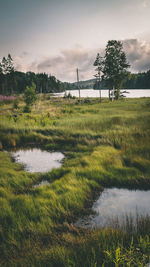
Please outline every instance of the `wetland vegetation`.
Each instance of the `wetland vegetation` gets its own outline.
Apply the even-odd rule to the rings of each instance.
[[[0,251],[0,265],[5,266],[88,266],[92,267],[127,266],[146,266],[150,260],[150,215],[138,217],[136,230],[133,224],[132,217],[126,228],[120,228],[104,227],[100,229],[87,229],[76,227],[75,222],[82,216],[90,213],[93,202],[104,188],[121,188],[150,190],[150,98],[126,99],[110,102],[106,99],[102,99],[102,104],[96,99],[80,102],[75,99],[52,98],[48,95],[42,95],[40,103],[33,104],[31,113],[23,113],[24,103],[20,96],[17,108],[12,101],[0,103],[0,113],[1,117],[0,126],[0,145],[1,149],[0,156]],[[24,147],[36,147],[51,151],[60,151],[65,153],[65,159],[61,167],[45,173],[34,173],[26,172],[21,165],[13,161],[10,154],[4,151]],[[34,187],[42,181],[47,181],[46,185]]]

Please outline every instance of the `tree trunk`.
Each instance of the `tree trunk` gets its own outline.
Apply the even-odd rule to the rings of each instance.
[[[113,85],[112,94],[112,99],[111,97],[112,101],[113,102],[115,94],[115,89]]]
[[[109,101],[110,99],[110,88],[109,90]]]
[[[101,90],[99,90],[100,100],[101,103]]]

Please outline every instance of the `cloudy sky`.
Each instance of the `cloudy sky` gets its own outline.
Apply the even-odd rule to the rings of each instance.
[[[12,55],[17,70],[26,71],[45,72],[54,75],[59,79],[63,81],[76,81],[76,68],[79,68],[80,78],[82,80],[93,78],[94,71],[93,62],[96,56],[97,52],[103,53],[108,40],[114,39],[123,41],[124,49],[127,55],[128,60],[131,65],[131,72],[145,71],[150,68],[150,0],[0,0],[0,60],[9,53]]]

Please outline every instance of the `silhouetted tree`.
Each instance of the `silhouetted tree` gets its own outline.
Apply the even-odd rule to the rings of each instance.
[[[4,57],[3,57],[1,65],[2,75],[3,73],[2,85],[2,89],[3,93],[6,92],[6,94],[11,94],[9,93],[13,94],[13,90],[15,86],[14,79],[14,67],[12,58],[10,54],[9,53],[7,59]]]
[[[11,94],[13,94],[13,92],[15,88],[15,82],[14,69],[13,60],[10,54],[8,54],[6,68],[7,66],[7,69],[8,83],[9,89]]]
[[[129,67],[130,66],[127,61],[125,53],[123,50],[123,46],[121,42],[119,41],[113,40],[109,40],[111,41],[108,41],[105,51],[104,62],[104,67],[103,69],[104,77],[107,81],[109,84],[109,85],[114,92],[116,100],[117,99],[118,99],[120,95],[120,90],[122,86],[124,80],[127,75],[127,70]],[[109,96],[110,98],[110,93]]]
[[[97,73],[95,74],[97,75],[93,75],[96,77],[96,81],[94,85],[94,89],[99,89],[100,95],[100,102],[101,100],[101,89],[100,91],[101,87],[100,89],[101,83],[101,79],[103,71],[104,63],[103,58],[99,55],[101,54],[97,53],[96,60],[95,60],[93,65],[96,66],[96,69],[95,69]]]

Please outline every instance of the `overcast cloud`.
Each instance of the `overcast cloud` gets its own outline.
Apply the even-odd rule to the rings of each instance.
[[[0,60],[10,53],[16,64],[17,69],[23,71],[45,72],[54,75],[59,79],[63,81],[76,81],[76,68],[79,68],[80,79],[83,80],[92,78],[94,73],[93,63],[97,53],[103,51],[108,40],[124,40],[125,50],[132,67],[131,70],[135,72],[144,71],[150,68],[150,12],[150,0],[86,0],[84,1],[78,0],[0,0]],[[147,43],[142,42],[147,40]]]
[[[127,55],[128,60],[131,65],[131,70],[135,72],[140,72],[145,71],[149,69],[150,69],[150,44],[145,42],[140,42],[136,39],[130,39],[124,41],[124,48]]]
[[[43,72],[56,76],[56,78],[62,81],[69,81],[71,82],[76,81],[76,68],[79,68],[80,80],[92,79],[95,73],[93,63],[95,59],[98,52],[102,55],[104,55],[104,49],[86,49],[81,46],[77,45],[69,49],[65,49],[61,51],[59,55],[50,56],[44,57],[38,60],[34,60],[31,64],[26,64],[26,67],[24,64],[28,55],[24,52],[21,57],[15,57],[16,64],[16,68],[23,71],[35,71],[36,73]],[[123,46],[127,56],[127,59],[131,66],[130,71],[133,72],[138,72],[147,71],[150,67],[150,44],[145,42],[138,41],[137,39],[127,39],[123,41]]]
[[[62,81],[70,81],[72,82],[76,80],[76,69],[79,68],[80,75],[80,79],[83,80],[89,79],[93,78],[94,73],[93,62],[95,58],[97,53],[97,49],[85,49],[82,47],[78,45],[77,45],[70,49],[65,49],[60,52],[60,55],[50,56],[45,57],[39,61],[35,61],[29,66],[28,67],[29,70],[33,70],[36,72],[45,72],[55,76]]]

